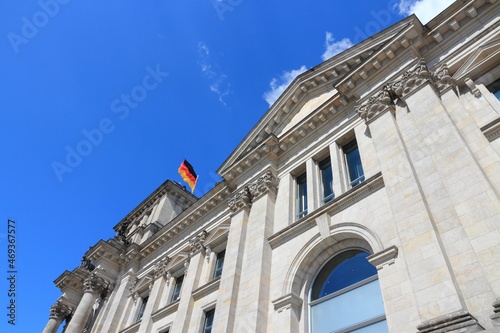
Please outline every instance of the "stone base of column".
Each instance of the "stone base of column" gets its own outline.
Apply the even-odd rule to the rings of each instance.
[[[484,331],[484,329],[478,322],[474,317],[464,310],[459,310],[424,322],[417,327],[419,333],[443,333],[447,332],[460,333],[471,333],[475,332]]]

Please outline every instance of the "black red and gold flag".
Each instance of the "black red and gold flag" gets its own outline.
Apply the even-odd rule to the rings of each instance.
[[[194,189],[196,185],[198,177],[191,164],[186,160],[184,160],[181,164],[178,170],[179,173],[184,181],[187,182],[191,189],[191,192],[194,193]]]

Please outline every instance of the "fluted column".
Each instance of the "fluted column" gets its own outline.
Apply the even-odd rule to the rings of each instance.
[[[64,304],[60,301],[57,301],[50,309],[50,315],[49,320],[47,324],[42,333],[56,333],[61,323],[67,316],[71,314],[72,310],[71,308]]]
[[[94,274],[85,279],[83,284],[84,292],[83,296],[77,307],[73,316],[66,329],[66,333],[81,333],[86,322],[92,310],[92,306],[93,306],[98,296],[105,292],[109,286],[109,282],[98,276]]]

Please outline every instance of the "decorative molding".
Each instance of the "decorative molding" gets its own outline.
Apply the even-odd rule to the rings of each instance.
[[[465,310],[460,310],[423,322],[421,325],[417,326],[418,332],[416,333],[434,333],[457,332],[470,333],[474,332],[483,331],[484,329],[478,322],[476,318],[475,318]]]
[[[97,295],[107,294],[107,292],[111,289],[111,285],[110,282],[99,276],[98,276],[94,273],[91,274],[91,275],[86,278],[83,282],[83,290],[86,294],[88,292]]]
[[[154,271],[153,269],[154,275],[154,279],[156,279],[162,277],[166,277],[167,275],[167,267],[171,259],[170,257],[166,256],[163,257],[163,258],[154,264]]]
[[[398,253],[398,248],[394,245],[377,253],[371,255],[367,257],[367,259],[371,264],[377,268],[377,270],[380,270],[385,266],[394,264],[396,257],[397,259]]]
[[[293,293],[291,293],[272,301],[274,308],[275,311],[281,312],[288,309],[293,308],[297,310],[302,306],[303,301],[300,297]]]
[[[141,322],[142,321],[139,321],[124,329],[118,332],[121,333],[134,333],[138,332]]]
[[[220,281],[220,277],[217,278],[198,288],[192,291],[192,296],[194,300],[195,301],[196,301],[206,296],[219,289]]]
[[[199,252],[207,253],[206,252],[206,248],[204,244],[207,237],[209,233],[205,230],[204,229],[201,233],[189,241],[190,248],[190,256],[192,256]]]
[[[388,111],[394,114],[395,110],[395,100],[398,98],[403,100],[415,92],[426,83],[430,84],[441,94],[451,88],[456,89],[457,85],[456,80],[450,76],[447,65],[443,64],[434,72],[430,71],[424,59],[420,59],[417,65],[412,69],[408,70],[398,79],[392,82],[388,82],[377,92],[367,99],[368,100],[355,108],[356,112],[367,123],[374,119],[378,116]]]
[[[62,321],[63,320],[72,315],[73,311],[73,308],[65,304],[60,300],[57,300],[55,304],[50,308],[50,319],[54,319]]]
[[[179,300],[177,300],[173,302],[168,304],[164,307],[160,309],[153,313],[152,313],[151,317],[153,322],[154,323],[164,318],[170,314],[176,312],[179,306]]]
[[[228,202],[229,207],[232,212],[235,213],[243,209],[249,210],[253,202],[265,194],[270,193],[276,195],[277,190],[279,181],[273,174],[269,169],[263,175],[253,182],[245,185],[242,190],[232,197]]]
[[[490,317],[493,321],[495,323],[500,326],[500,298],[499,298],[492,304],[493,308],[493,312],[494,312]]]
[[[499,117],[488,124],[482,127],[481,130],[487,139],[491,142],[499,138],[500,136],[500,117]]]
[[[250,190],[246,185],[242,190],[232,197],[228,202],[229,209],[234,213],[235,213],[241,210],[241,209],[245,209],[249,210],[251,208],[252,202],[252,196]]]

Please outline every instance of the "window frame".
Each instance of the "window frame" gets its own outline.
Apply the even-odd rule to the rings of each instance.
[[[145,295],[140,297],[140,301],[141,303],[138,308],[138,311],[136,317],[136,321],[134,322],[138,322],[142,321],[147,304],[149,300],[149,293]]]
[[[326,260],[324,262],[315,274],[309,287],[308,294],[308,321],[309,332],[314,333],[313,328],[313,322],[312,307],[353,290],[374,281],[379,280],[378,273],[364,279],[327,295],[312,301],[311,299],[314,285],[316,280],[323,269],[333,258],[345,252],[353,250],[363,251],[364,252],[370,254],[371,252],[364,248],[356,247],[350,247],[337,252]],[[350,326],[333,331],[330,333],[348,333],[354,330],[360,329],[388,319],[387,318],[384,307],[384,314],[358,322]],[[382,294],[382,302],[384,301]]]
[[[216,279],[222,276],[222,273],[224,265],[225,256],[226,250],[224,249],[220,251],[219,251],[215,257],[215,263],[214,270],[212,276],[212,280]],[[222,261],[221,265],[219,268],[219,262]],[[223,254],[221,258],[219,257],[222,253]]]
[[[317,164],[319,172],[319,178],[320,190],[321,206],[331,201],[335,198],[334,184],[333,173],[333,167],[330,155],[319,162]],[[331,193],[325,196],[325,191],[327,188],[328,184],[325,184],[325,171],[329,169],[330,171],[330,178],[329,182],[330,182],[329,186]]]
[[[298,220],[304,217],[308,214],[308,194],[307,173],[305,172],[295,177],[295,220]]]
[[[181,296],[182,287],[185,276],[183,274],[175,278],[175,284],[173,287],[172,293],[170,299],[170,303],[173,303],[179,300]],[[179,283],[179,278],[180,280],[180,286]]]
[[[215,315],[215,308],[212,308],[212,309],[204,311],[204,315],[202,331],[200,332],[205,333],[211,333],[213,328],[214,321]],[[211,320],[210,327],[207,328],[207,323],[210,317],[207,315],[211,314]]]
[[[346,173],[346,178],[348,189],[353,188],[365,181],[365,173],[364,171],[358,144],[356,138],[354,138],[344,145],[343,144],[342,149]],[[351,179],[351,171],[353,166],[350,165],[350,161],[349,154],[356,151],[359,157],[359,164],[361,171],[360,175],[355,180]]]

